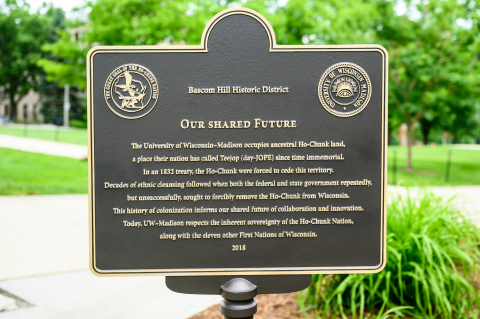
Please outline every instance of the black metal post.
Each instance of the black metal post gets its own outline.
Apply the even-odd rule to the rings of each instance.
[[[27,137],[27,120],[25,116],[24,121],[24,137]]]
[[[453,150],[449,149],[447,159],[446,171],[445,176],[445,181],[448,182],[449,182],[450,169],[451,163],[451,155],[452,151]]]
[[[247,280],[242,278],[234,278],[227,282],[225,285],[221,286],[221,295],[224,299],[221,303],[221,312],[224,316],[224,319],[253,319],[253,315],[257,312],[257,303],[254,298],[257,293],[257,287]]]

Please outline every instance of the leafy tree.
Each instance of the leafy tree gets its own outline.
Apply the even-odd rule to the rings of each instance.
[[[431,129],[467,130],[472,126],[471,114],[477,103],[478,53],[479,45],[478,4],[472,0],[425,0],[415,1],[385,0],[341,1],[327,0],[323,1],[291,0],[281,7],[274,0],[260,1],[243,1],[242,6],[256,10],[265,16],[273,26],[279,44],[336,44],[381,43],[389,52],[389,137],[400,123],[407,122],[409,153],[407,167],[412,169],[411,150],[413,139],[413,128],[420,122],[426,142]],[[90,11],[87,25],[79,20],[69,27],[83,26],[83,36],[76,40],[68,31],[59,31],[60,40],[43,48],[62,61],[42,60],[41,64],[46,70],[50,80],[58,79],[60,84],[71,83],[85,89],[85,55],[93,45],[153,45],[161,42],[198,44],[205,25],[212,16],[226,7],[238,5],[235,1],[201,0],[194,4],[188,0],[155,2],[136,0],[122,0],[116,1],[99,0],[86,4]],[[406,14],[398,14],[396,8],[403,5],[407,8]]]
[[[375,22],[378,14],[375,0],[353,1],[355,0],[338,1],[330,0],[324,1],[290,0],[284,6],[279,8],[275,11],[274,18],[271,22],[276,32],[277,40],[279,44],[353,44],[375,43]]]
[[[422,129],[424,133],[424,142],[428,144],[428,129],[434,127],[440,127],[445,130],[452,132],[454,138],[453,142],[458,144],[460,135],[467,133],[472,132],[478,124],[475,118],[476,106],[479,89],[476,83],[478,83],[478,77],[479,65],[477,61],[478,57],[473,50],[475,46],[476,37],[472,37],[471,43],[467,43],[466,48],[457,52],[450,63],[444,65],[439,77],[439,84],[443,89],[438,95],[437,107],[426,111],[421,121]]]
[[[450,129],[454,133],[470,131],[475,124],[472,120],[477,92],[478,72],[478,41],[477,7],[473,0],[461,3],[454,0],[439,0],[414,2],[408,1],[369,0],[363,1],[321,1],[289,0],[286,5],[275,11],[274,17],[271,21],[280,44],[348,44],[379,43],[389,50],[389,120],[388,131],[390,140],[394,129],[404,122],[408,124],[408,138],[409,154],[407,167],[412,168],[411,149],[415,125],[420,121],[424,135],[424,140],[428,142],[428,134],[432,128]],[[403,4],[407,10],[405,14],[398,14],[397,7]]]
[[[53,122],[54,119],[59,118],[63,119],[64,109],[63,110],[64,98],[64,86],[60,86],[59,81],[51,82],[47,81],[46,74],[41,74],[39,82],[39,92],[42,97],[42,106],[41,111],[44,115],[45,122]],[[86,127],[86,111],[83,106],[82,100],[79,96],[78,88],[72,87],[69,91],[69,98],[70,106],[69,117],[84,122]],[[49,43],[53,43],[59,40],[58,30],[65,30],[65,14],[63,10],[57,8],[52,11],[51,18],[51,26],[50,30]],[[51,59],[49,60],[60,62],[61,60],[52,56],[49,52],[46,52],[46,58]]]
[[[86,5],[90,11],[87,23],[80,21],[75,21],[67,25],[71,30],[75,28],[81,31],[79,36],[75,37],[67,30],[57,30],[60,38],[57,42],[43,46],[44,50],[50,53],[53,57],[62,60],[42,59],[39,64],[46,70],[49,80],[59,80],[61,85],[69,83],[76,85],[83,90],[86,86],[86,55],[89,49],[96,45],[155,45],[161,43],[174,43],[199,44],[204,27],[213,15],[225,8],[215,1],[204,0],[193,2],[185,0],[149,1],[135,0],[121,0],[115,1],[99,0],[94,2],[90,1]]]
[[[59,86],[58,81],[52,82],[47,82],[44,76],[39,85],[40,92],[42,93],[42,104],[41,111],[44,115],[45,122],[52,123],[54,119],[61,118],[63,121],[64,113],[63,105],[64,103],[64,87]],[[69,94],[69,101],[70,105],[69,116],[70,119],[78,120],[83,127],[86,127],[86,106],[83,105],[87,102],[82,99],[78,88],[70,87]],[[73,126],[72,122],[69,126]]]
[[[400,118],[408,125],[407,132],[408,148],[407,169],[412,169],[411,147],[413,143],[413,128],[422,119],[426,135],[429,130],[428,125],[435,121],[448,122],[448,118],[452,118],[461,113],[464,119],[476,105],[470,101],[475,100],[478,65],[479,33],[477,18],[478,5],[473,1],[458,2],[457,0],[424,0],[416,2],[406,1],[407,13],[403,15],[398,15],[392,12],[394,3],[384,2],[379,26],[378,39],[388,49],[390,58],[389,83],[389,113]],[[457,116],[457,126],[462,125]]]
[[[3,5],[0,5],[0,91],[9,101],[9,116],[13,119],[16,115],[16,111],[19,100],[27,94],[30,89],[37,90],[39,79],[43,71],[36,63],[44,54],[41,49],[41,45],[48,41],[51,27],[51,17],[54,13],[54,9],[50,7],[44,15],[38,12],[33,14],[29,13],[29,7],[24,1],[6,0]]]

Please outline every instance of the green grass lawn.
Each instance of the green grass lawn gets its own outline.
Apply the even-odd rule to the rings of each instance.
[[[0,134],[3,134],[16,136],[32,138],[51,141],[55,141],[80,145],[84,145],[86,146],[88,142],[87,131],[86,129],[71,129],[67,130],[59,129],[57,133],[56,130],[39,129],[31,128],[27,125],[26,129],[21,126],[0,126]]]
[[[74,159],[20,151],[3,148],[0,148],[0,195],[52,194],[61,194],[84,193],[88,193],[88,162]]]
[[[393,169],[395,152],[397,157],[397,167],[396,182],[404,182],[409,186],[435,186],[458,185],[480,185],[480,150],[466,150],[440,146],[433,148],[429,146],[416,146],[412,148],[413,171],[409,172],[405,170],[406,165],[407,151],[407,147],[389,146],[388,151],[388,183],[393,185],[394,181]],[[445,181],[448,153],[449,148],[452,150],[449,182]]]

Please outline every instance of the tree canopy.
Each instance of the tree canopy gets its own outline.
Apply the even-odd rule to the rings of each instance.
[[[472,0],[430,0],[408,1],[401,0],[325,1],[291,0],[281,7],[276,1],[242,1],[242,6],[258,11],[268,19],[273,26],[278,44],[348,44],[377,43],[382,45],[389,51],[389,133],[393,132],[400,123],[408,123],[408,146],[412,146],[414,127],[421,125],[425,143],[432,128],[448,130],[457,135],[463,131],[470,131],[476,124],[475,114],[478,110],[479,45],[479,3]],[[55,43],[44,45],[43,49],[52,55],[53,59],[44,59],[39,62],[45,68],[49,79],[72,84],[85,88],[85,57],[89,49],[96,45],[153,45],[161,43],[199,44],[204,27],[215,14],[224,9],[239,4],[233,1],[203,0],[193,2],[186,0],[175,1],[171,0],[161,1],[121,0],[117,1],[97,0],[88,2],[86,6],[89,11],[87,22],[77,21],[69,23],[70,30],[79,29],[82,36],[74,37],[71,31],[59,30],[60,39]],[[409,158],[408,167],[413,167]],[[60,58],[62,62],[54,60]]]
[[[62,85],[68,83],[77,85],[82,89],[86,87],[86,55],[89,49],[96,45],[155,45],[161,43],[174,43],[197,44],[200,40],[205,25],[211,17],[223,9],[223,7],[212,1],[203,0],[194,2],[183,0],[152,1],[128,0],[111,1],[105,0],[94,1],[88,2],[86,6],[91,10],[88,16],[88,22],[78,21],[71,22],[69,26],[70,30],[59,30],[60,40],[54,43],[44,45],[43,49],[51,53],[53,57],[62,59],[66,62],[60,62],[47,59],[42,59],[39,64],[44,67],[50,80],[59,80]],[[76,34],[71,33],[76,29]]]
[[[397,118],[407,124],[407,136],[409,152],[406,168],[412,169],[411,154],[411,146],[413,142],[413,129],[420,120],[427,135],[429,126],[439,125],[457,132],[471,124],[471,115],[475,110],[478,91],[477,83],[480,64],[478,62],[479,43],[478,7],[475,1],[460,2],[456,0],[430,0],[415,2],[406,1],[407,13],[403,15],[386,12],[382,14],[377,29],[378,40],[388,49],[390,62],[389,77],[389,110],[390,118]],[[428,137],[424,139],[428,142]]]
[[[46,56],[46,53],[41,50],[41,46],[45,43],[53,41],[52,36],[56,33],[52,25],[52,21],[58,9],[51,7],[46,8],[46,12],[42,14],[39,12],[31,14],[29,11],[29,7],[24,1],[7,0],[0,7],[0,93],[9,100],[10,110],[9,114],[11,118],[15,118],[17,104],[21,98],[27,94],[30,89],[37,89],[39,80],[44,71],[37,63],[39,59]]]

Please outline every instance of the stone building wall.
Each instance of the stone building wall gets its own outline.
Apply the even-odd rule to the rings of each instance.
[[[31,90],[18,102],[17,108],[17,119],[22,121],[26,118],[30,122],[36,121],[37,122],[43,122],[44,116],[40,111],[41,108],[40,97],[38,93]],[[8,100],[0,101],[0,117],[4,117],[8,112],[9,102]]]

